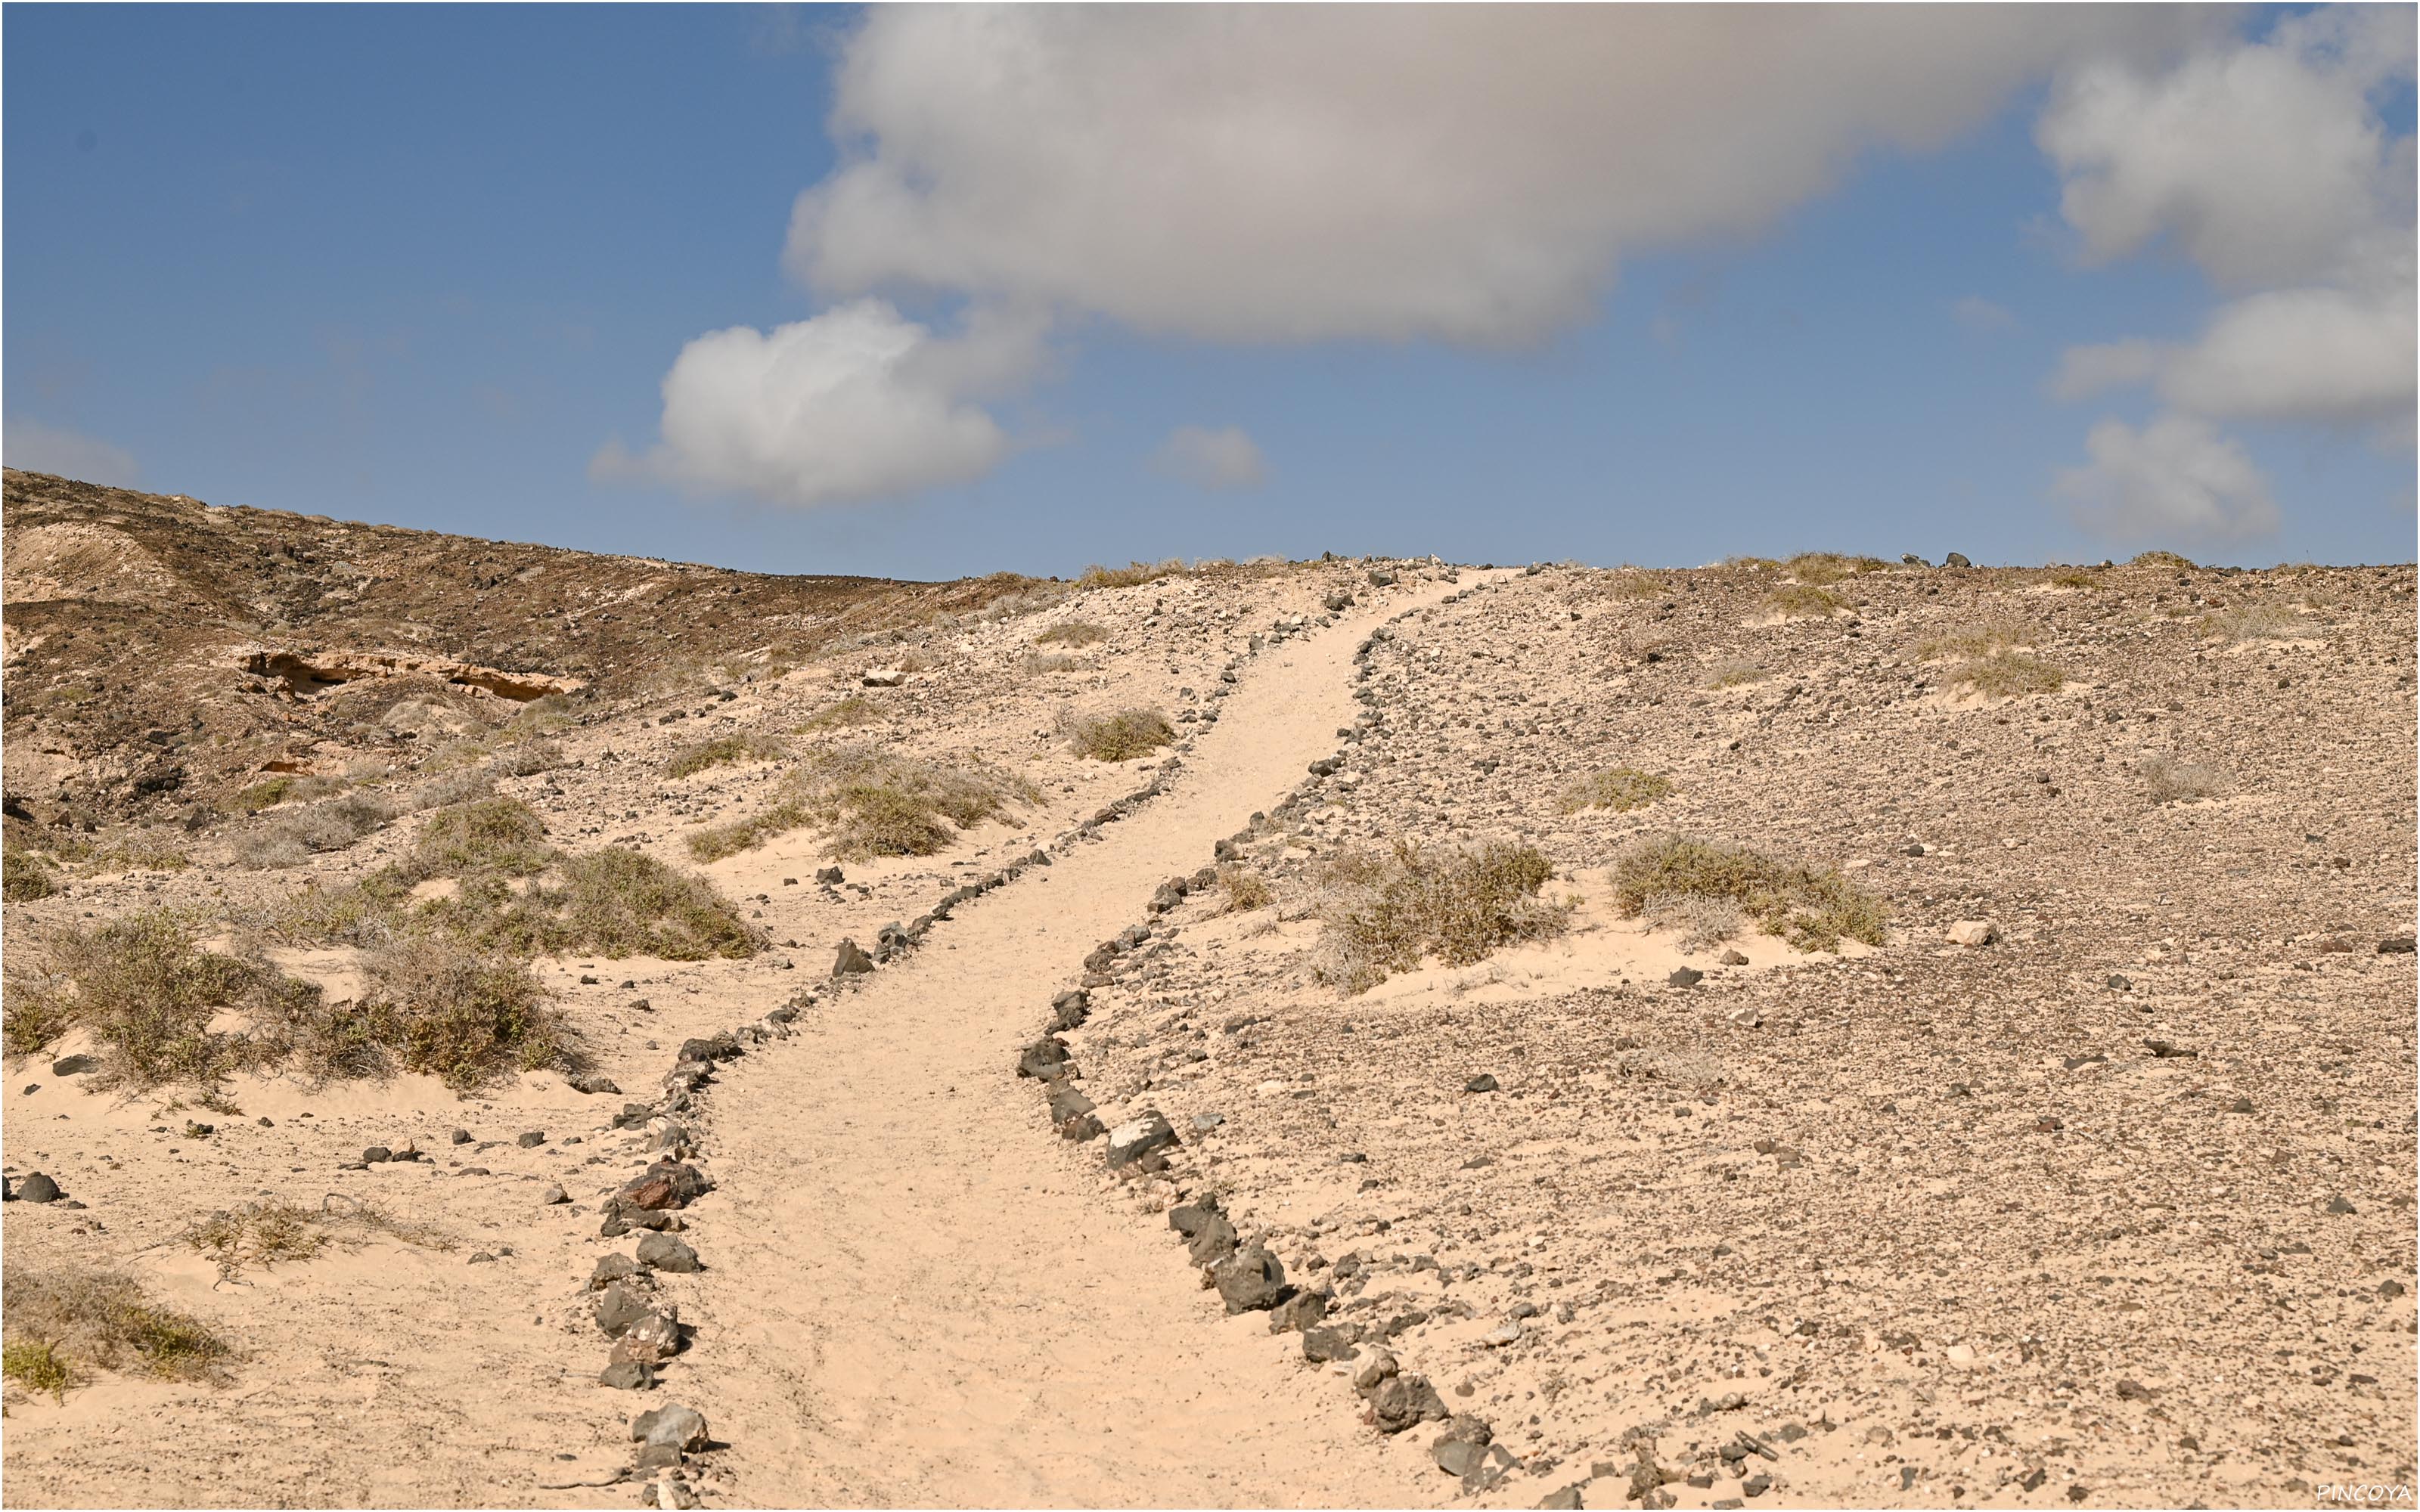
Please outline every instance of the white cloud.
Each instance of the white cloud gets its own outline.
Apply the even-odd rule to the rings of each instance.
[[[1243,429],[1233,426],[1213,429],[1186,424],[1171,432],[1155,456],[1155,465],[1162,471],[1205,490],[1229,490],[1259,487],[1265,480],[1265,462],[1258,446]]]
[[[2274,530],[2279,517],[2263,476],[2240,445],[2205,420],[2165,414],[2139,431],[2117,420],[2102,421],[2087,435],[2088,466],[2060,471],[2055,486],[2056,494],[2070,502],[2080,524],[2093,532],[2118,538],[2186,542],[2236,540]]]
[[[2112,59],[2083,63],[2059,79],[2036,134],[2065,177],[2061,209],[2095,259],[2166,247],[2190,258],[2235,298],[2213,312],[2195,339],[2171,344],[2134,338],[2069,349],[2050,388],[2065,399],[2148,382],[2168,411],[2143,434],[2163,433],[2170,444],[2133,453],[2135,467],[2164,457],[2183,471],[2165,499],[2210,499],[2216,455],[2213,430],[2169,424],[2212,420],[2366,426],[2381,445],[2410,445],[2420,348],[2420,306],[2414,302],[2413,140],[2390,136],[2379,107],[2383,94],[2414,75],[2413,34],[2409,8],[2341,6],[2277,21],[2264,39],[2204,48],[2166,69],[2149,72]],[[2274,518],[2262,491],[2259,507],[2233,511],[2234,519]],[[2159,492],[2138,477],[2125,493],[2139,500]],[[2106,468],[2098,445],[2092,471]]]
[[[69,477],[89,483],[116,486],[133,486],[140,481],[141,471],[134,457],[127,450],[98,439],[11,414],[0,425],[0,455],[9,467]]]
[[[972,480],[991,471],[1010,450],[1009,437],[974,400],[1014,386],[1039,366],[1041,329],[1033,321],[979,313],[960,338],[940,339],[882,301],[868,298],[766,332],[740,326],[701,336],[686,346],[663,380],[662,442],[638,458],[611,442],[592,460],[591,474],[603,480],[656,479],[694,491],[742,493],[797,507],[900,495]]]
[[[2199,18],[2155,8],[877,8],[845,51],[833,121],[845,165],[797,201],[786,256],[794,273],[834,297],[905,286],[1004,297],[1107,316],[1143,331],[1233,341],[1435,338],[1484,346],[1531,342],[1588,315],[1621,252],[1753,230],[1831,184],[1860,149],[1932,147],[1990,113],[2009,89],[2079,53],[2198,27]]]
[[[2019,323],[2015,315],[2005,307],[1979,296],[1968,295],[1955,301],[1951,309],[1952,317],[1962,327],[1971,332],[1985,334],[2015,330]]]

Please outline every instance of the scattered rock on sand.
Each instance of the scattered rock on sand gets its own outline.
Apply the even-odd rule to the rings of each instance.
[[[834,978],[869,973],[875,969],[875,963],[852,939],[844,937],[839,943],[830,975]]]
[[[675,1403],[641,1413],[632,1422],[628,1434],[632,1442],[684,1450],[703,1449],[708,1442],[707,1423],[703,1414],[686,1406]]]
[[[676,1162],[664,1161],[655,1164],[625,1185],[616,1196],[620,1204],[644,1211],[663,1211],[682,1208],[710,1189],[711,1183],[694,1167]]]
[[[704,1269],[693,1249],[682,1240],[670,1234],[651,1232],[644,1235],[638,1242],[636,1254],[637,1264],[653,1270],[675,1273],[694,1273]]]
[[[1239,1249],[1213,1268],[1213,1280],[1230,1314],[1274,1308],[1283,1297],[1286,1286],[1284,1270],[1279,1259],[1257,1241]]]
[[[1980,947],[1993,944],[1999,937],[1999,929],[1993,921],[1983,919],[1958,920],[1947,927],[1944,936],[1952,944],[1964,947]]]
[[[18,1181],[15,1193],[16,1199],[39,1204],[49,1203],[57,1200],[61,1195],[61,1190],[53,1178],[38,1170],[28,1174]]]
[[[1176,1134],[1163,1115],[1155,1108],[1109,1132],[1106,1161],[1112,1169],[1135,1164],[1153,1152],[1178,1144]]]
[[[542,1192],[539,1198],[540,1204],[549,1206],[564,1204],[570,1200],[565,1189],[558,1183],[550,1183]]]

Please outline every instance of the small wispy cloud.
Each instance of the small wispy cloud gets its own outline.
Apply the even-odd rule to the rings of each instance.
[[[2004,306],[1977,295],[1969,295],[1955,301],[1950,310],[1953,319],[1962,328],[1972,332],[1986,334],[2009,332],[2017,329],[2019,322],[2015,314]]]
[[[1206,490],[1228,491],[1259,487],[1266,481],[1265,462],[1260,448],[1245,431],[1233,425],[1216,429],[1186,424],[1173,430],[1155,455],[1154,465],[1161,471]]]
[[[132,486],[140,482],[141,471],[133,455],[125,449],[103,440],[28,418],[10,415],[0,425],[0,457],[8,467],[66,476],[85,482],[117,486]]]

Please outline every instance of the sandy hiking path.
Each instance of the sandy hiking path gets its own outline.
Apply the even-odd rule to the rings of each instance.
[[[1258,657],[1168,793],[1066,856],[964,908],[919,951],[800,1021],[801,1036],[735,1065],[711,1095],[708,1146],[718,1184],[700,1242],[713,1269],[688,1317],[701,1327],[671,1395],[696,1405],[728,1443],[721,1495],[756,1504],[1406,1504],[1435,1501],[1440,1480],[1413,1448],[1379,1442],[1355,1420],[1349,1390],[1303,1368],[1292,1335],[1270,1335],[1263,1314],[1228,1319],[1158,1224],[1102,1192],[1098,1150],[1053,1138],[1035,1086],[1014,1078],[1015,1057],[1044,1026],[1050,995],[1076,982],[1085,952],[1134,920],[1157,884],[1206,863],[1216,841],[1279,801],[1353,718],[1353,655],[1376,616],[1358,616]],[[1440,584],[1397,613],[1456,591]]]

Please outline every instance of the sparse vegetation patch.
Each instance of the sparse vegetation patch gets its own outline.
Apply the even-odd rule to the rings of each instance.
[[[278,1197],[253,1202],[236,1210],[216,1211],[189,1225],[181,1236],[188,1246],[214,1264],[223,1279],[233,1279],[247,1270],[269,1270],[278,1265],[306,1261],[333,1248],[356,1250],[373,1235],[386,1235],[409,1244],[442,1250],[455,1248],[454,1241],[437,1230],[395,1219],[381,1208],[331,1193],[315,1210]]]
[[[1218,867],[1218,880],[1224,898],[1223,913],[1249,912],[1268,906],[1273,902],[1274,894],[1267,881],[1258,872],[1241,865],[1230,864]]]
[[[54,896],[58,890],[58,883],[48,863],[36,853],[12,846],[0,850],[0,897],[8,902],[33,901]]]
[[[133,1369],[166,1379],[213,1379],[235,1353],[231,1346],[204,1322],[151,1302],[133,1280],[118,1273],[75,1268],[11,1266],[0,1282],[6,1336],[5,1375],[28,1388],[61,1395],[89,1368]]]
[[[786,782],[779,799],[754,816],[693,833],[688,842],[692,855],[706,861],[752,848],[775,835],[812,825],[827,829],[830,853],[842,859],[936,854],[953,842],[960,832],[990,818],[1017,823],[1008,810],[1013,802],[1032,802],[1038,795],[1029,782],[983,763],[965,760],[936,762],[867,747],[845,747],[809,755]]]
[[[1765,604],[1770,610],[1786,617],[1818,617],[1828,616],[1847,607],[1847,600],[1824,587],[1802,583],[1780,585],[1766,595]]]
[[[2203,619],[2204,631],[2234,642],[2262,640],[2292,640],[2313,634],[2312,621],[2289,609],[2276,605],[2252,605],[2223,609]]]
[[[1173,743],[1176,733],[1168,718],[1156,710],[1133,708],[1108,715],[1062,717],[1061,731],[1077,755],[1098,761],[1118,762],[1137,759]]]
[[[1949,680],[1993,698],[2056,692],[2066,685],[2066,675],[2054,666],[2031,655],[2004,648],[1963,663],[1949,672]]]
[[[2218,768],[2155,754],[2143,760],[2138,769],[2152,803],[2164,804],[2217,796],[2228,791],[2231,785],[2226,774]]]
[[[748,733],[731,734],[684,747],[666,762],[665,776],[676,779],[689,777],[718,765],[778,760],[788,755],[788,748],[773,737],[760,733]]]
[[[1561,795],[1561,807],[1566,813],[1591,808],[1602,808],[1623,813],[1668,795],[1672,785],[1667,777],[1625,766],[1587,774],[1569,785]]]
[[[1836,950],[1844,937],[1878,947],[1883,943],[1885,916],[1881,903],[1850,884],[1840,872],[1788,863],[1747,850],[1681,836],[1662,836],[1639,843],[1619,858],[1611,873],[1617,904],[1625,917],[1683,907],[1684,900],[1707,900],[1732,904],[1762,929],[1802,949]]]
[[[1535,846],[1497,841],[1468,850],[1427,850],[1400,840],[1390,852],[1354,852],[1329,864],[1320,880],[1326,896],[1320,910],[1331,960],[1320,973],[1350,994],[1365,992],[1396,971],[1412,970],[1431,955],[1449,966],[1473,964],[1507,943],[1559,934],[1567,923],[1571,905],[1539,896],[1553,869]]]
[[[1037,644],[1057,644],[1076,648],[1086,647],[1101,643],[1109,639],[1109,631],[1099,625],[1084,622],[1067,622],[1048,628],[1035,638]]]

